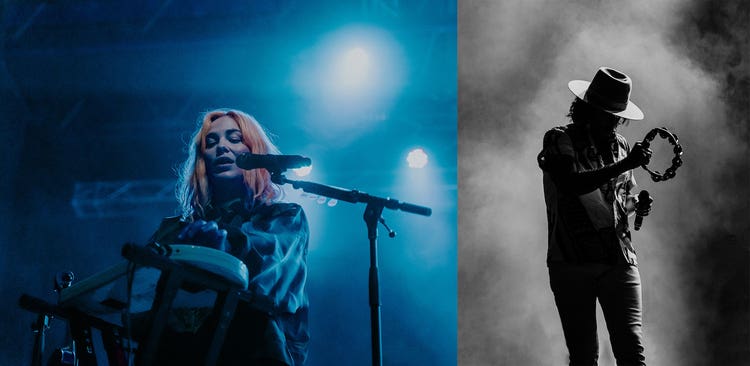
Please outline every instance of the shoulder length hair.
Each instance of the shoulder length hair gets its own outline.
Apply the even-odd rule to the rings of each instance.
[[[224,116],[228,116],[236,122],[242,135],[242,141],[253,154],[279,154],[278,148],[273,144],[261,125],[250,115],[239,110],[225,109],[219,109],[207,112],[199,119],[197,128],[188,144],[188,156],[178,169],[178,181],[176,191],[177,199],[181,209],[183,218],[189,219],[195,216],[203,217],[207,208],[210,206],[212,194],[208,179],[204,155],[206,147],[205,139],[212,122]],[[247,190],[247,199],[260,201],[261,203],[268,204],[279,200],[281,196],[281,188],[272,182],[269,172],[264,169],[251,169],[243,172],[245,186]]]
[[[574,124],[581,125],[589,124],[602,118],[603,115],[613,119],[615,128],[616,127],[629,124],[629,120],[625,118],[613,115],[594,106],[577,97],[576,96],[569,108],[569,110],[567,115]]]

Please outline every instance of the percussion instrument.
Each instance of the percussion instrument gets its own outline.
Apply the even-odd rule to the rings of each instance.
[[[681,166],[683,162],[681,157],[683,152],[682,146],[680,145],[676,134],[672,133],[665,127],[658,127],[660,128],[655,128],[648,132],[641,143],[645,148],[649,148],[651,142],[657,135],[666,140],[673,146],[673,150],[674,156],[672,160],[672,165],[668,168],[667,168],[663,174],[650,169],[645,165],[642,166],[650,175],[654,182],[666,181],[667,180],[675,177],[676,170]]]

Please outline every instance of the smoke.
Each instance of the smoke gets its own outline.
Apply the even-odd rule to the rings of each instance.
[[[640,141],[651,128],[665,126],[677,134],[685,150],[683,166],[672,181],[654,184],[642,170],[635,172],[641,189],[647,189],[655,197],[654,210],[634,237],[643,284],[647,362],[657,365],[732,365],[748,359],[748,249],[746,245],[748,196],[748,53],[748,4],[741,1],[684,3],[679,1],[483,1],[459,2],[459,359],[462,365],[557,365],[567,363],[567,353],[548,281],[545,262],[547,231],[540,172],[535,163],[544,130],[568,123],[564,117],[573,98],[566,86],[569,79],[591,79],[598,66],[611,66],[630,75],[635,85],[631,98],[644,110],[647,120],[632,122],[618,131],[632,143]],[[672,159],[671,145],[655,140],[652,167],[663,171]],[[604,325],[600,318],[601,364],[613,364]]]

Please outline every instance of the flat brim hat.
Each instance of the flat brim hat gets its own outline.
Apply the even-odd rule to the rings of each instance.
[[[642,120],[644,115],[640,108],[630,101],[630,93],[632,85],[631,79],[625,74],[612,68],[605,67],[601,67],[596,73],[592,81],[578,80],[573,80],[568,83],[569,88],[578,98],[595,107],[617,116],[632,120]]]

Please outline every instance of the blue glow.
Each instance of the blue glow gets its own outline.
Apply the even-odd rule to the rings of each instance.
[[[415,169],[403,166],[399,170],[397,178],[394,182],[394,189],[393,193],[398,199],[412,203],[432,208],[433,214],[430,218],[429,230],[419,233],[409,233],[414,236],[414,245],[409,247],[407,252],[423,265],[428,267],[444,265],[445,258],[453,258],[452,253],[455,249],[455,242],[456,230],[454,226],[433,223],[443,223],[454,222],[457,193],[455,183],[442,176],[442,169],[436,164],[432,164],[421,169]],[[423,227],[425,218],[413,215],[406,215],[402,218],[408,227]]]
[[[348,93],[356,93],[371,88],[375,80],[372,78],[373,68],[369,55],[362,47],[355,47],[345,52],[337,64],[335,72],[336,74],[336,83],[335,87],[340,95],[344,96]]]
[[[344,27],[326,34],[315,44],[299,53],[297,57],[300,61],[293,72],[291,80],[294,91],[304,100],[307,111],[304,116],[307,126],[318,129],[322,136],[340,140],[352,139],[368,130],[374,125],[385,120],[395,100],[403,88],[408,77],[408,72],[402,45],[387,31],[377,27],[364,25],[353,25]]]

